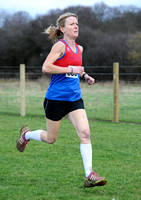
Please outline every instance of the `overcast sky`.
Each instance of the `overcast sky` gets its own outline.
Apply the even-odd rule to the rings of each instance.
[[[102,0],[104,1],[98,0],[0,0],[0,9],[12,12],[21,11],[26,11],[33,17],[39,14],[44,14],[48,12],[49,10],[58,8],[63,9],[73,5],[74,6],[78,5],[87,6],[92,6],[96,3],[100,2],[104,2],[106,5],[110,6],[114,7],[112,6],[129,5],[133,5],[141,8],[141,0]]]

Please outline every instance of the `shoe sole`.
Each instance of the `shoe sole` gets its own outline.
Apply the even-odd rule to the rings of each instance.
[[[26,128],[28,129],[26,132],[25,130],[25,134],[29,129],[28,128],[27,124],[26,126],[25,124],[20,130],[20,136],[21,136],[23,132],[22,133],[23,129],[27,129]]]
[[[23,152],[25,148],[22,148],[21,144],[18,142],[17,143],[17,147],[18,151]]]
[[[102,186],[106,185],[107,181],[106,179],[104,179],[94,182],[87,180],[84,181],[84,187],[89,187]]]

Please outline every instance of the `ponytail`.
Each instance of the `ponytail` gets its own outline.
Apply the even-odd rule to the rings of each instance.
[[[58,40],[63,38],[63,34],[61,30],[57,27],[53,26],[55,25],[51,25],[46,29],[45,29],[44,33],[45,33],[49,35],[49,39],[51,40],[53,44],[58,41]]]

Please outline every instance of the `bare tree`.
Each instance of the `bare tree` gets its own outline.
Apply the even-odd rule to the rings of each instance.
[[[34,19],[26,12],[17,12],[12,14],[6,13],[1,11],[0,26],[0,65],[7,66],[5,65],[10,65],[14,66],[24,62],[27,65],[37,66],[41,65],[49,52],[52,45],[48,39],[47,35],[43,34],[44,29],[48,27],[51,24],[56,24],[56,20],[61,13],[68,12],[72,12],[76,13],[79,17],[80,36],[76,41],[84,47],[83,65],[88,66],[111,66],[113,62],[118,61],[122,65],[133,65],[133,58],[131,59],[133,55],[132,49],[136,49],[133,51],[137,51],[138,44],[140,43],[139,36],[137,37],[137,32],[141,33],[141,25],[140,21],[141,17],[141,9],[132,6],[128,7],[110,7],[103,3],[99,3],[91,7],[77,6],[73,6],[60,10],[61,9],[52,10],[44,15],[39,15]],[[136,37],[132,37],[130,40],[130,35],[135,35]],[[130,59],[127,58],[130,54]],[[140,63],[140,61],[135,63]]]
[[[132,35],[130,40],[128,40],[128,46],[129,50],[128,53],[128,57],[132,64],[135,65],[140,66],[141,64],[141,32],[139,32],[137,33],[133,35]]]

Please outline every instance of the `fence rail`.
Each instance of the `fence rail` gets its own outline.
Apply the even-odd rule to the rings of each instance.
[[[96,78],[96,80],[101,81],[112,81],[113,79],[113,66],[85,66],[85,71]],[[119,79],[125,81],[141,81],[141,66],[119,66]],[[19,66],[0,66],[0,79],[7,78],[19,78],[20,68]],[[41,71],[41,66],[26,66],[26,77],[31,78],[38,78],[43,75]]]
[[[95,78],[96,82],[93,86],[89,86],[82,81],[81,82],[82,95],[85,103],[85,107],[89,118],[94,119],[105,120],[109,120],[117,122],[120,121],[126,121],[130,122],[141,123],[141,83],[140,79],[141,71],[141,66],[134,66],[134,68],[130,66],[119,66],[119,74],[113,75],[113,66],[89,66],[85,67],[85,71]],[[11,66],[0,66],[0,113],[18,114],[22,116],[27,115],[40,115],[44,116],[44,113],[42,105],[47,87],[48,87],[49,81],[50,76],[41,73],[41,66],[35,67],[26,66],[26,70],[25,77],[22,77],[22,73],[20,73],[20,66],[13,67]],[[25,80],[25,85],[23,84],[23,80]],[[21,68],[25,66],[22,64]],[[115,76],[117,78],[114,80]]]

